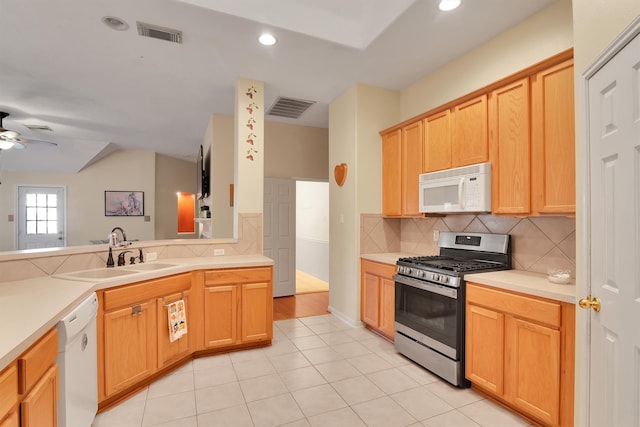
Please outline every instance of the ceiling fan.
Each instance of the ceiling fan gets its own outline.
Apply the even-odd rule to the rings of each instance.
[[[18,149],[24,149],[26,145],[24,144],[37,144],[49,146],[57,146],[57,144],[52,142],[42,141],[20,138],[20,134],[17,132],[12,130],[8,130],[3,127],[2,120],[10,115],[5,112],[0,112],[0,150],[5,150],[13,148]]]

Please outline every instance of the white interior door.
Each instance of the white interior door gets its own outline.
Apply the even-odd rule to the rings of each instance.
[[[589,366],[588,417],[591,426],[640,426],[640,313],[640,43],[640,36],[635,36],[632,41],[617,43],[620,47],[627,44],[613,56],[602,60],[605,65],[595,64],[592,75],[586,74],[587,81],[589,166],[588,172],[590,184],[589,203],[586,214],[589,237],[584,236],[589,245],[586,293],[601,300],[601,311],[589,310],[586,330],[590,332],[587,338]],[[578,298],[584,298],[586,294],[579,294]]]
[[[296,281],[295,272],[296,260],[295,256],[296,252],[295,238],[296,216],[295,181],[286,179],[264,178],[264,216],[263,251],[264,255],[274,260],[273,296],[277,297],[294,295],[296,291]]]
[[[27,249],[59,247],[65,246],[66,239],[65,230],[65,187],[42,187],[18,186],[17,240],[18,250]]]

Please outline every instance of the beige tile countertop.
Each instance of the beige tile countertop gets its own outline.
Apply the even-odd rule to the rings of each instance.
[[[566,284],[555,284],[548,281],[546,275],[542,274],[518,270],[508,270],[504,271],[500,271],[470,274],[465,275],[466,282],[472,282],[512,291],[574,304],[576,303],[576,287],[574,283]]]
[[[0,371],[8,365],[53,327],[79,303],[96,290],[197,270],[226,268],[255,267],[273,265],[273,260],[261,255],[241,255],[213,257],[166,259],[141,264],[145,266],[155,264],[172,264],[172,267],[155,270],[143,270],[117,277],[80,280],[71,273],[61,275],[10,282],[0,283]],[[127,269],[135,266],[115,267],[115,269]]]

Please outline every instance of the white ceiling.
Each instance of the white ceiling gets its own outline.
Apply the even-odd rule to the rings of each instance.
[[[0,0],[0,110],[12,114],[2,122],[5,128],[17,131],[25,138],[56,142],[58,146],[50,149],[30,144],[26,150],[6,150],[0,153],[0,169],[15,170],[79,171],[95,158],[117,149],[151,150],[174,157],[194,160],[211,114],[233,114],[235,84],[239,76],[265,82],[265,107],[269,107],[279,95],[317,102],[298,119],[276,119],[281,122],[318,127],[328,127],[328,104],[355,83],[363,83],[399,91],[450,61],[490,39],[556,0],[465,0],[455,12],[440,12],[436,0],[54,0]],[[178,44],[137,36],[136,20],[183,31],[183,44]],[[114,31],[100,21],[105,16],[119,17],[130,25],[127,31]],[[257,44],[257,36],[266,29],[279,38],[276,46],[266,47]],[[53,131],[29,131],[24,124],[47,124]]]

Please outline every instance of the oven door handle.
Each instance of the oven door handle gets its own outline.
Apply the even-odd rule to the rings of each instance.
[[[446,287],[432,283],[403,276],[396,274],[393,278],[395,282],[406,285],[421,289],[426,291],[435,293],[450,298],[457,299],[457,289],[453,288]]]

